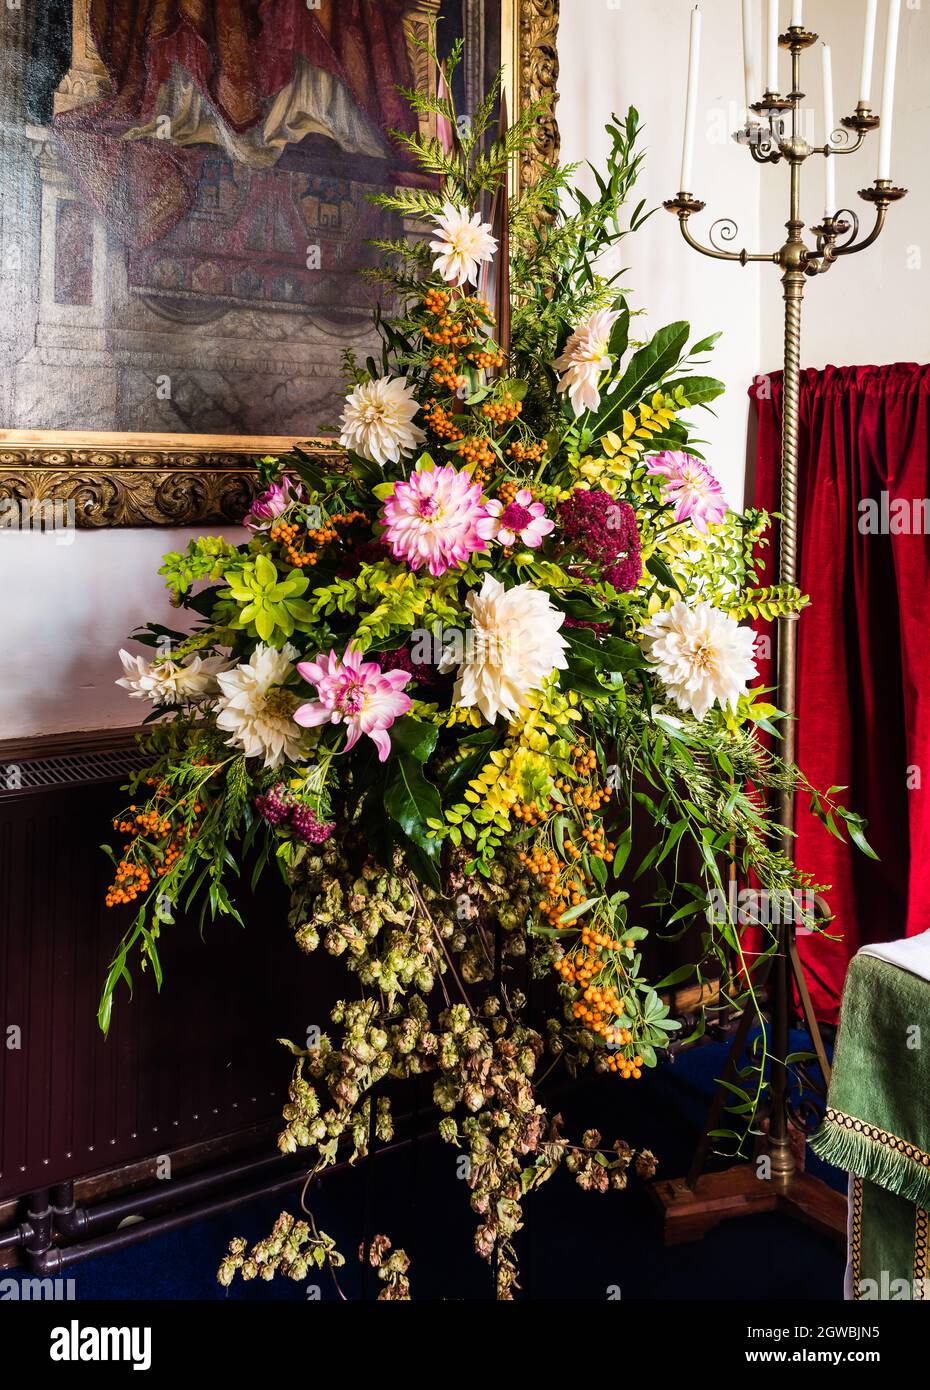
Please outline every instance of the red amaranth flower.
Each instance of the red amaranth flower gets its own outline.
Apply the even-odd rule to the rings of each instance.
[[[381,537],[373,539],[366,539],[349,546],[340,553],[335,572],[338,578],[353,579],[357,577],[363,564],[373,564],[389,558],[389,549]]]
[[[600,638],[604,638],[609,635],[610,629],[610,622],[604,622],[566,617],[562,628],[579,628],[586,629],[591,631]]]
[[[435,684],[441,677],[436,667],[413,662],[409,643],[396,649],[371,654],[384,672],[399,670],[406,672],[417,682],[427,684]]]
[[[256,809],[269,825],[276,827],[289,819],[293,804],[288,800],[285,788],[279,782],[271,792],[255,797],[254,804]]]
[[[617,500],[601,489],[575,489],[569,498],[558,505],[561,533],[573,550],[591,563],[602,565],[601,578],[619,591],[628,592],[639,582],[642,572],[640,539],[634,511],[628,502]]]
[[[304,843],[318,845],[328,840],[335,828],[335,822],[326,823],[319,820],[312,808],[301,805],[295,805],[291,812],[290,825],[296,837]]]
[[[283,783],[279,783],[269,793],[255,797],[254,805],[265,821],[273,827],[288,825],[297,839],[309,844],[321,844],[329,838],[335,828],[335,823],[321,822],[311,808],[297,802]]]

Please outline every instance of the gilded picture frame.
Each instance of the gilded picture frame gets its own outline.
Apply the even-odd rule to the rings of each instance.
[[[297,443],[320,455],[339,453],[333,437],[293,435],[135,433],[89,430],[0,429],[0,510],[36,518],[54,507],[54,525],[65,515],[70,525],[86,529],[238,523],[254,491],[255,461],[265,455],[280,455]],[[543,97],[551,98],[550,113],[541,123],[536,147],[523,158],[514,178],[520,187],[532,183],[540,169],[558,160],[559,136],[555,113],[559,0],[501,0],[500,29],[508,109],[515,113]],[[95,80],[92,62],[82,73],[80,53],[70,79],[78,85]],[[419,7],[425,17],[439,8],[439,0],[423,0]],[[87,2],[75,0],[75,19]],[[75,30],[75,53],[80,44]]]

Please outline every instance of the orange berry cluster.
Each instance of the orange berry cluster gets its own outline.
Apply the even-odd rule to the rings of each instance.
[[[299,541],[300,527],[295,523],[279,523],[270,532],[272,540],[278,541],[283,545],[286,558],[293,567],[300,568],[315,564],[321,547],[339,538],[339,528],[348,526],[359,520],[366,520],[364,513],[357,511],[333,514],[321,527],[307,529]],[[308,543],[317,548],[307,549],[302,548]]]
[[[436,288],[428,288],[425,293],[422,302],[423,307],[427,313],[433,316],[440,316],[445,313],[452,297],[449,292]]]
[[[534,465],[541,461],[546,451],[546,443],[540,442],[528,445],[520,441],[515,441],[507,447],[506,453],[515,463]]]
[[[641,1056],[637,1055],[631,1059],[613,1054],[609,1054],[607,1060],[608,1069],[614,1073],[619,1073],[624,1080],[631,1079],[637,1080],[641,1078],[643,1060]]]
[[[534,846],[529,854],[521,851],[518,856],[520,861],[545,889],[546,895],[537,905],[540,913],[554,927],[560,927],[562,914],[570,908],[584,901],[586,886],[590,881],[583,875],[579,878],[571,876],[562,882],[561,874],[565,866],[554,851]]]
[[[510,814],[517,820],[529,826],[534,826],[543,822],[549,814],[540,808],[537,801],[533,800],[530,804],[519,800],[510,809]]]
[[[173,835],[162,849],[155,854],[156,868],[157,875],[160,877],[165,875],[182,852],[184,840],[188,838],[188,832],[185,826],[181,825],[175,830]],[[191,833],[196,834],[198,823],[194,822],[191,828]],[[200,805],[195,807],[195,811],[200,812]]]
[[[632,1041],[632,1034],[628,1028],[617,1024],[616,1019],[624,1014],[625,1001],[618,996],[615,987],[609,981],[602,984],[596,982],[610,964],[601,953],[631,948],[633,943],[590,928],[582,928],[580,952],[556,962],[556,969],[566,983],[579,989],[581,997],[573,1002],[572,1011],[575,1018],[601,1037],[609,1046],[628,1047]],[[607,1058],[608,1069],[628,1079],[641,1077],[642,1058],[612,1055]]]
[[[506,359],[503,350],[498,347],[494,346],[472,351],[466,354],[469,361],[479,370],[497,370],[503,367]]]
[[[423,335],[428,341],[440,346],[459,347],[466,346],[471,340],[471,333],[459,326],[450,314],[444,314],[438,321],[437,327],[433,329],[423,328]]]
[[[478,481],[495,462],[496,456],[492,447],[486,438],[477,436],[463,439],[458,445],[458,452],[465,462],[466,466],[471,468]]]
[[[148,869],[123,859],[118,863],[114,882],[107,891],[105,901],[107,907],[131,903],[140,894],[148,891],[151,881]]]
[[[433,369],[432,377],[437,384],[446,386],[450,390],[455,391],[467,384],[467,378],[458,371],[459,359],[455,352],[450,352],[446,354],[434,354],[430,360],[430,364]]]
[[[500,402],[488,402],[482,406],[482,413],[496,425],[501,427],[509,423],[519,416],[522,411],[522,402],[513,400],[508,392]]]
[[[436,434],[438,438],[450,442],[455,442],[465,437],[464,433],[455,422],[455,417],[444,409],[436,400],[432,398],[424,411],[424,418],[427,425]]]
[[[607,839],[602,826],[595,826],[587,825],[582,832],[582,836],[586,843],[588,853],[594,857],[608,863],[612,861],[616,851],[615,843]],[[589,813],[588,820],[593,819]]]
[[[363,512],[355,510],[347,513],[335,513],[319,528],[308,529],[307,536],[312,542],[322,546],[339,537],[339,527],[348,527],[357,521],[366,519]]]
[[[298,548],[298,539],[301,529],[297,523],[291,522],[282,522],[272,528],[270,534],[272,541],[280,542],[284,549],[285,557],[293,567],[299,568],[314,564],[317,558],[316,551],[306,552]]]
[[[107,907],[128,903],[151,887],[152,869],[157,877],[163,877],[181,854],[189,835],[196,835],[203,806],[199,800],[193,803],[194,818],[189,829],[185,824],[174,825],[170,817],[153,808],[146,811],[138,811],[135,805],[130,805],[131,818],[113,820],[114,829],[133,838],[141,837],[163,842],[150,850],[151,867],[135,863],[124,858],[118,864],[114,882],[108,890],[105,899]],[[179,804],[179,810],[186,806],[183,799]]]
[[[162,838],[170,832],[171,826],[170,819],[162,815],[154,809],[144,812],[136,812],[136,808],[134,804],[128,809],[135,814],[131,820],[113,820],[113,827],[121,833],[135,836],[141,834],[154,838]]]
[[[595,814],[611,799],[611,793],[606,786],[591,778],[591,774],[597,771],[597,758],[595,752],[580,743],[573,746],[571,753],[573,767],[577,780],[562,778],[556,779],[555,786],[569,798],[576,808],[585,813],[589,826],[593,823]],[[590,845],[594,839],[602,849],[612,849],[611,842],[606,840],[602,828],[583,830],[583,835]]]

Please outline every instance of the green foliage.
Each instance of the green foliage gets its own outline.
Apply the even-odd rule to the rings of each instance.
[[[216,581],[223,577],[224,566],[236,559],[238,552],[234,546],[221,537],[199,537],[189,542],[186,552],[170,552],[165,554],[162,565],[158,572],[165,578],[167,587],[176,599],[189,592],[193,585],[202,581]]]
[[[238,610],[225,619],[230,627],[247,629],[265,642],[278,646],[293,634],[297,624],[306,622],[314,616],[313,605],[299,597],[307,591],[309,580],[298,570],[292,570],[283,579],[274,563],[264,553],[225,571],[227,587],[220,592],[219,598],[231,600]]]

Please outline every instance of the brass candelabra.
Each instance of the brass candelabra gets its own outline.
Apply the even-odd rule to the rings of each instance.
[[[735,137],[759,164],[789,163],[790,195],[786,242],[770,254],[727,249],[739,233],[734,221],[724,218],[711,225],[708,246],[697,240],[688,224],[706,205],[687,190],[663,205],[678,218],[685,242],[705,256],[738,263],[769,262],[781,268],[785,310],[779,553],[780,582],[792,586],[798,583],[798,440],[801,314],[806,278],[826,273],[839,258],[867,249],[882,232],[889,206],[906,195],[906,190],[881,177],[858,194],[875,209],[874,227],[862,237],[856,212],[842,208],[810,229],[816,245],[807,245],[800,213],[801,173],[808,159],[817,154],[827,159],[856,152],[881,120],[863,101],[820,146],[810,145],[800,132],[802,54],[815,43],[819,35],[793,25],[778,40],[791,54],[791,91],[785,96],[767,89]],[[702,1177],[711,1137],[726,1102],[726,1089],[719,1087],[688,1179],[659,1185],[658,1198],[666,1213],[666,1234],[673,1240],[697,1235],[735,1211],[781,1208],[829,1231],[845,1230],[845,1202],[797,1169],[789,1138],[788,1038],[793,1006],[792,979],[797,983],[802,1014],[809,1029],[825,1082],[830,1070],[797,950],[794,924],[781,924],[769,975],[772,1018],[772,1051],[768,1151],[771,1162],[771,1182],[759,1182],[750,1166]],[[779,621],[777,656],[778,702],[785,715],[783,758],[794,762],[796,746],[796,618]],[[781,797],[780,816],[785,853],[793,853],[794,797],[788,789]],[[735,1068],[753,1020],[746,1010],[734,1038],[724,1082]]]

